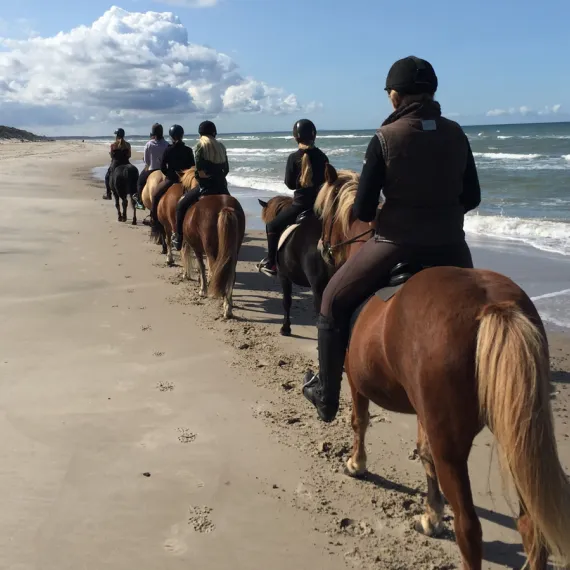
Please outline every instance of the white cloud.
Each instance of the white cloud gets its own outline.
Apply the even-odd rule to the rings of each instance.
[[[561,104],[556,104],[552,106],[546,106],[543,108],[536,111],[527,106],[521,106],[517,108],[512,107],[508,109],[504,109],[498,108],[487,111],[486,116],[491,117],[497,117],[506,115],[527,117],[537,115],[541,116],[560,113],[561,109]]]
[[[237,65],[230,57],[211,48],[189,43],[187,30],[173,13],[132,13],[113,7],[90,26],[83,26],[45,38],[36,37],[23,40],[0,39],[7,51],[0,51],[0,123],[45,125],[102,122],[117,118],[133,122],[165,114],[172,116],[191,113],[214,116],[224,113],[263,113],[274,115],[297,112],[303,109],[295,95],[252,78],[242,76]],[[213,4],[215,0],[195,0],[192,4],[204,6]]]
[[[210,7],[214,6],[218,4],[218,0],[155,0],[156,2],[169,5],[185,7],[199,8],[206,7]]]

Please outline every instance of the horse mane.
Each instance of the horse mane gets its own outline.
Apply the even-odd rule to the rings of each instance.
[[[350,170],[339,170],[337,179],[333,182],[327,182],[320,188],[314,208],[315,212],[324,222],[334,215],[331,223],[339,222],[343,235],[347,235],[353,221],[352,208],[355,201],[357,191],[360,177],[357,172]]]
[[[268,201],[267,205],[262,211],[262,221],[265,223],[272,221],[284,208],[292,204],[293,198],[289,196],[276,196]]]
[[[189,190],[195,188],[198,184],[196,177],[196,167],[193,167],[184,171],[180,176],[180,182],[185,190]]]

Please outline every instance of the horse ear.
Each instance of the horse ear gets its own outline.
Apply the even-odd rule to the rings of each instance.
[[[258,199],[258,201],[262,208],[266,208],[268,205],[268,203],[260,199]]]
[[[325,167],[325,181],[329,184],[333,184],[338,179],[338,175],[336,169],[329,163],[327,163]]]

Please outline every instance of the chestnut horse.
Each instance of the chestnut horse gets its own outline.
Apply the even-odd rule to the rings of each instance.
[[[482,529],[474,506],[468,472],[468,458],[475,436],[487,425],[500,445],[503,470],[512,478],[520,503],[518,526],[531,570],[546,570],[549,552],[561,566],[570,563],[570,486],[558,458],[550,400],[549,348],[543,324],[532,302],[523,290],[507,277],[487,270],[434,267],[416,272],[387,303],[374,295],[364,305],[354,324],[345,363],[353,401],[352,421],[354,446],[346,467],[350,475],[357,476],[366,471],[365,433],[369,422],[369,401],[391,411],[418,415],[418,450],[427,475],[428,491],[426,512],[418,522],[418,530],[430,536],[441,532],[444,503],[440,488],[453,509],[455,533],[465,570],[480,570],[482,566]],[[326,183],[320,191],[316,207],[322,218],[324,249],[332,252],[337,265],[355,253],[370,225],[354,219],[352,211],[356,191],[340,172],[329,169]],[[348,240],[356,240],[353,244],[340,245]]]
[[[160,225],[160,229],[152,228],[151,235],[156,237],[157,231],[160,235],[157,241],[161,242],[166,249],[162,251],[167,255],[167,265],[172,266],[174,262],[172,247],[172,236],[176,227],[176,206],[186,190],[196,189],[199,185],[197,180],[194,176],[194,167],[187,172],[192,174],[187,175],[182,183],[173,184],[159,202],[157,209],[157,215]],[[151,187],[150,191],[155,191],[155,187]],[[190,186],[183,186],[183,182]]]
[[[317,315],[320,309],[322,294],[332,272],[330,266],[325,263],[317,248],[321,232],[321,225],[319,219],[312,215],[303,221],[277,253],[277,267],[283,293],[284,322],[279,332],[284,336],[291,336],[290,312],[292,303],[292,284],[311,288]],[[266,224],[275,218],[282,209],[291,205],[293,198],[284,196],[277,196],[266,202],[258,200],[262,208],[262,221]]]
[[[209,295],[214,298],[223,298],[223,318],[232,318],[233,304],[232,299],[238,256],[245,235],[245,215],[239,202],[231,195],[205,195],[189,208],[185,216],[183,228],[183,244],[182,257],[185,277],[189,280],[195,256],[198,267],[200,286],[200,295],[204,297]],[[185,189],[190,189],[196,186],[195,167],[184,172],[181,176],[181,182]],[[207,279],[204,255],[208,263],[209,283]]]

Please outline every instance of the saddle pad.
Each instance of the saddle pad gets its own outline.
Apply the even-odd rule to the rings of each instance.
[[[300,225],[301,224],[297,223],[291,225],[287,227],[281,235],[279,239],[278,246],[278,251],[280,250],[290,236]]]
[[[381,289],[376,292],[375,295],[385,302],[392,298],[405,283],[401,283],[403,284],[393,286],[389,286]]]

